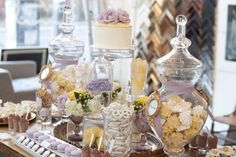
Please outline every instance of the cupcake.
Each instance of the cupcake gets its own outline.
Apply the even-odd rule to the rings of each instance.
[[[26,132],[27,128],[28,130],[29,124],[28,120],[24,119],[26,118],[20,118],[19,125],[19,129],[20,133],[22,133]]]
[[[38,138],[38,142],[40,143],[45,140],[48,139],[49,139],[51,138],[47,135],[40,135]]]
[[[26,136],[29,138],[33,138],[33,134],[39,131],[35,130],[37,129],[31,128],[33,129],[28,129],[26,132]]]
[[[52,142],[50,145],[50,148],[53,150],[57,150],[57,147],[60,143],[61,145],[61,142],[55,141],[56,142]]]
[[[68,147],[68,144],[61,144],[57,145],[57,150],[59,153],[63,153],[64,155],[65,151],[65,148]]]
[[[91,152],[91,157],[102,157],[102,153],[99,153],[101,152],[96,149],[92,149]]]
[[[91,150],[89,146],[87,144],[86,146],[82,148],[82,156],[85,157],[90,157]]]
[[[35,132],[33,135],[33,139],[36,141],[38,141],[38,137],[44,134],[40,132]]]
[[[81,150],[75,149],[77,150],[75,150],[70,153],[70,157],[81,157]],[[87,156],[82,156],[85,157]]]
[[[73,146],[69,146],[65,148],[65,154],[69,156],[70,156],[71,152],[77,149],[77,148]]]

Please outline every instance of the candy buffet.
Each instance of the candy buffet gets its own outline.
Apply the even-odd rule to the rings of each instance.
[[[148,71],[148,62],[139,58],[134,58],[135,48],[132,41],[132,27],[130,18],[128,13],[121,9],[109,9],[104,11],[98,16],[94,28],[94,42],[92,46],[93,57],[92,61],[85,60],[82,56],[84,51],[84,45],[82,41],[77,40],[73,32],[75,27],[72,22],[71,1],[66,0],[63,12],[63,21],[59,26],[60,34],[49,43],[51,61],[41,69],[39,76],[41,87],[36,91],[36,102],[23,101],[20,105],[9,102],[4,103],[0,110],[0,123],[8,126],[8,130],[13,144],[22,149],[32,156],[55,157],[59,156],[74,157],[117,157],[140,156],[166,156],[174,157],[187,155],[192,156],[234,156],[236,152],[235,147],[218,147],[216,136],[202,130],[208,115],[208,103],[205,97],[194,87],[202,73],[202,63],[191,55],[188,49],[192,42],[185,36],[187,20],[183,15],[176,16],[176,35],[171,41],[172,50],[166,55],[157,60],[157,75],[163,85],[150,95],[146,95],[146,79]],[[124,83],[114,79],[115,60],[129,58],[133,61],[127,69],[130,69],[129,81]],[[56,125],[52,126],[52,122],[55,117],[55,110],[59,119]],[[39,127],[35,128],[35,122]]]

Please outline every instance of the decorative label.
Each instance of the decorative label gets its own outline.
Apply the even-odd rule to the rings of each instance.
[[[127,86],[126,88],[125,86],[125,93],[129,94],[130,92],[131,87]]]

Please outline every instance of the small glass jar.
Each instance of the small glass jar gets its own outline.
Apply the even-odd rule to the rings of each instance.
[[[101,114],[93,114],[95,115],[86,116],[84,117],[83,126],[83,145],[85,146],[90,144],[92,135],[93,133],[94,138],[92,140],[91,147],[95,149],[98,149],[98,146],[100,150],[103,150],[104,146],[103,147],[103,142],[102,143],[99,147],[99,143],[101,137],[102,138],[102,142],[104,138],[104,122],[103,118]]]
[[[133,116],[134,110],[132,106],[129,106],[125,104],[122,104],[114,102],[115,103],[112,103],[107,107],[103,110],[104,122],[105,137],[104,138],[104,151],[106,152],[110,152],[111,150],[111,155],[115,157],[128,156],[130,155],[131,151],[131,140],[132,132]],[[112,147],[112,148],[109,147],[113,146]]]
[[[112,91],[113,85],[112,71],[112,67],[111,63],[104,58],[105,57],[99,56],[101,57],[96,57],[92,63],[92,70],[90,78],[90,82],[88,83],[87,88],[91,92],[100,94],[104,92],[108,92]]]

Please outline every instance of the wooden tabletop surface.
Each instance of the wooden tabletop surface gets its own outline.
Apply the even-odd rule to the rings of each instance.
[[[31,157],[33,156],[29,154],[20,148],[13,144],[11,140],[5,141],[0,140],[0,154],[2,154],[6,156],[7,157]],[[152,155],[142,154],[134,154],[130,156],[132,157],[166,157],[168,156],[164,154],[162,150],[161,149],[158,153],[153,156]],[[187,148],[185,153],[184,157],[203,157],[206,155],[201,155],[195,150],[191,150]],[[0,133],[7,133],[8,131],[8,130],[7,126],[0,126]],[[37,125],[39,124],[33,123],[31,126],[39,128],[41,128]],[[52,128],[54,127],[49,127],[50,130],[54,129]]]

